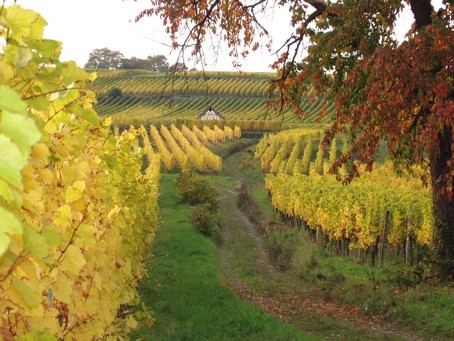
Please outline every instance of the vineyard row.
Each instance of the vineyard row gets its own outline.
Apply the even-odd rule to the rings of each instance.
[[[415,175],[406,174],[402,176],[397,176],[388,162],[378,165],[370,174],[361,168],[361,176],[346,186],[336,178],[345,176],[352,166],[347,164],[333,173],[331,167],[340,155],[348,151],[350,144],[346,136],[339,136],[333,139],[332,143],[325,151],[320,145],[322,131],[317,129],[298,129],[265,136],[257,146],[256,157],[260,160],[262,168],[269,173],[266,178],[266,186],[271,196],[273,205],[277,212],[313,233],[314,239],[321,240],[327,245],[328,241],[342,242],[344,250],[357,249],[359,253],[370,250],[375,260],[378,252],[383,256],[386,243],[408,250],[412,241],[423,247],[432,245],[434,226],[432,211],[431,189],[425,187]],[[421,176],[421,170],[413,171]]]
[[[225,125],[222,130],[216,125],[212,128],[205,126],[201,129],[194,125],[191,131],[184,123],[179,129],[176,125],[171,124],[169,129],[163,124],[158,129],[155,125],[150,125],[148,131],[142,124],[138,129],[140,132],[142,142],[141,147],[145,148],[147,157],[149,161],[155,159],[155,155],[159,155],[162,166],[165,170],[171,172],[176,168],[181,169],[190,168],[201,172],[212,171],[218,172],[222,170],[222,159],[213,153],[207,148],[208,144],[213,144],[230,139],[241,137],[241,129],[238,127],[231,128]],[[117,126],[115,135],[119,136],[119,130]],[[136,129],[132,126],[131,129]]]

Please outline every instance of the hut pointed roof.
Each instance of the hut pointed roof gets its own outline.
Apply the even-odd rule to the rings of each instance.
[[[225,119],[220,113],[210,106],[205,110],[206,111],[199,116],[198,116],[197,120],[225,120]]]

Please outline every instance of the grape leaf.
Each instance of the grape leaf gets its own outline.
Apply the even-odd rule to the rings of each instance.
[[[9,293],[11,294],[11,290],[16,295],[12,295],[15,302],[22,306],[24,305],[30,307],[28,308],[33,308],[40,304],[42,298],[26,283],[28,282],[23,281],[16,277],[12,277],[12,288]]]
[[[22,182],[21,171],[26,163],[26,159],[17,146],[7,137],[3,135],[0,135],[0,177],[15,187],[22,189],[23,187]]]
[[[6,110],[2,112],[1,125],[3,131],[12,141],[16,143],[19,148],[24,156],[28,156],[30,152],[30,146],[39,140],[41,134],[34,122],[31,118],[26,116],[17,114],[13,114]]]
[[[44,228],[41,234],[46,239],[48,246],[59,246],[61,241],[61,240],[56,230],[48,226]]]
[[[40,39],[43,33],[44,27],[47,23],[40,15],[35,12],[31,10],[24,9],[16,5],[15,5],[8,7],[6,15],[9,27],[12,31],[16,39],[20,37],[29,37],[33,39]]]
[[[3,233],[0,233],[0,257],[5,253],[8,248],[8,247],[10,243],[10,237],[7,235]]]
[[[19,220],[12,213],[8,211],[4,208],[0,206],[0,256],[2,256],[7,249],[10,243],[10,235],[16,234],[17,235],[21,235],[23,230],[22,231],[22,226]]]
[[[15,62],[17,66],[17,67],[22,68],[26,67],[30,61],[33,57],[32,52],[27,48],[19,48],[16,55]]]
[[[0,83],[6,82],[14,76],[14,73],[11,67],[6,63],[2,61],[0,61]]]
[[[72,282],[63,272],[59,272],[56,281],[53,283],[52,288],[55,298],[64,303],[70,304],[71,302],[72,286]]]
[[[48,249],[48,245],[45,237],[40,234],[31,227],[26,224],[24,226],[23,238],[24,244],[24,249],[30,252],[34,256],[38,258],[42,258],[46,257],[49,253]]]
[[[11,112],[11,113],[26,114],[26,105],[21,99],[19,95],[12,89],[8,86],[4,85],[0,85],[0,110],[7,110]]]
[[[21,223],[16,217],[14,214],[8,211],[4,208],[0,206],[0,233],[17,234],[22,234],[23,230]]]
[[[38,340],[45,341],[57,341],[58,339],[47,329],[40,331],[34,331],[20,338],[19,341],[34,341]]]
[[[86,261],[79,248],[73,245],[70,245],[67,249],[64,256],[64,260],[62,261],[60,265],[60,269],[63,271],[67,271],[75,275],[79,275],[80,270],[86,263]]]

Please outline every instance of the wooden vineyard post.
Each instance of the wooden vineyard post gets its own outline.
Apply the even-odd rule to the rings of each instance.
[[[382,235],[380,248],[379,253],[379,266],[380,268],[383,266],[385,249],[387,236],[387,232],[389,225],[389,218],[390,212],[388,211],[386,211],[383,229]]]
[[[319,225],[316,230],[316,237],[315,239],[316,245],[320,245],[320,241],[321,237],[320,239],[321,229]]]
[[[408,210],[407,228],[405,246],[405,265],[407,266],[412,265],[413,261],[412,252],[412,246],[411,231],[412,219],[411,217],[412,209],[410,206]]]

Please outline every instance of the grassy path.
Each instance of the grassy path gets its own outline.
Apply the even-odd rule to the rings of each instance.
[[[309,289],[304,287],[304,283],[290,274],[278,271],[269,263],[262,239],[256,230],[241,211],[237,210],[235,205],[236,195],[229,190],[225,190],[221,202],[221,211],[224,219],[222,232],[223,240],[220,253],[221,265],[224,275],[225,286],[229,288],[245,301],[250,302],[296,328],[311,334],[313,338],[352,340],[397,340],[412,339],[399,336],[393,326],[381,324],[377,321],[363,319],[357,313],[353,307],[342,307],[330,302],[324,301]]]
[[[253,167],[240,170],[237,166],[243,163],[242,157],[248,157],[250,150],[242,155],[236,153],[224,160],[225,174],[231,177],[236,186],[226,186],[225,182],[217,185],[221,193],[221,210],[223,218],[223,224],[222,233],[224,242],[221,246],[221,267],[224,273],[226,286],[230,288],[241,298],[256,305],[287,323],[316,337],[321,337],[325,339],[372,340],[413,340],[417,338],[407,330],[398,330],[396,326],[379,319],[366,319],[360,316],[356,308],[352,306],[343,306],[327,300],[320,297],[314,289],[305,286],[303,281],[294,274],[279,271],[270,263],[262,235],[257,231],[257,227],[249,222],[248,218],[236,206],[236,201],[239,181],[245,183],[250,187],[259,189],[255,194],[256,199],[263,210],[269,213],[271,209],[265,199],[266,193],[260,193],[260,189],[263,185],[263,178]]]
[[[321,289],[307,282],[294,272],[281,272],[270,263],[264,238],[257,229],[235,205],[241,181],[254,189],[253,195],[261,210],[270,215],[271,208],[263,188],[263,178],[259,170],[247,166],[247,158],[251,157],[251,148],[246,148],[242,153],[236,153],[225,159],[223,174],[210,177],[220,192],[220,209],[222,217],[221,244],[217,245],[191,228],[188,222],[190,207],[178,203],[178,197],[174,185],[175,176],[163,174],[161,184],[161,225],[152,247],[153,257],[148,278],[142,282],[141,296],[143,301],[155,311],[157,323],[150,329],[143,325],[130,336],[134,340],[363,340],[423,340],[404,328],[400,328],[377,317],[364,318],[357,307],[340,304],[321,295]],[[348,272],[348,264],[333,258],[332,264],[339,263],[339,267]],[[333,266],[327,271],[338,271]]]
[[[150,329],[143,325],[131,335],[131,339],[156,340],[313,340],[256,307],[239,299],[235,294],[221,285],[218,263],[218,251],[215,244],[191,228],[187,221],[189,210],[187,206],[177,203],[178,197],[174,187],[174,176],[163,174],[161,184],[161,225],[152,247],[153,256],[149,277],[143,281],[140,293],[143,301],[156,312],[156,324]]]

